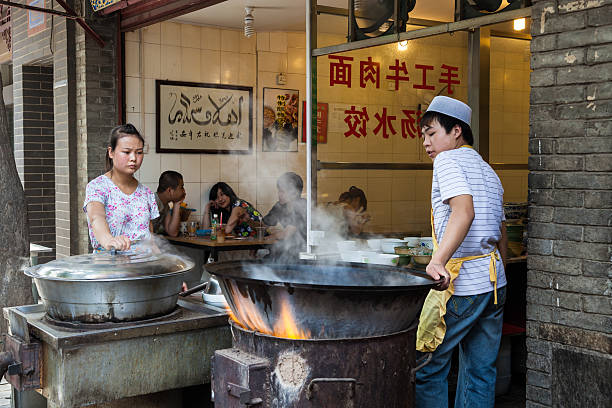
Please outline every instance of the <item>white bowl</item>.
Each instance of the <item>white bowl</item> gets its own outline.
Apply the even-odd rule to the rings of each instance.
[[[406,244],[406,246],[412,247],[416,247],[420,245],[420,243],[421,237],[404,237],[403,239]]]
[[[402,240],[398,239],[383,239],[381,243],[382,252],[390,254],[394,254],[394,248],[397,246],[404,246],[405,244],[406,243]]]
[[[377,264],[393,266],[397,266],[397,265],[399,261],[399,255],[389,254],[376,254],[370,261],[370,263]]]
[[[370,249],[371,249],[374,251],[381,251],[381,239],[371,239],[367,240],[367,243]]]
[[[356,241],[340,241],[338,242],[337,243],[337,247],[340,252],[347,251],[353,251],[357,250]]]
[[[420,246],[424,246],[431,250],[435,249],[434,248],[433,243],[433,238],[431,237],[424,237],[420,238]]]
[[[347,262],[366,263],[370,263],[372,258],[379,254],[375,252],[367,251],[343,251],[339,254],[341,255],[341,260]]]

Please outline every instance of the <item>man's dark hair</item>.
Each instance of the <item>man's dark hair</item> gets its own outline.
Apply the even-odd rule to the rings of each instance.
[[[165,191],[169,188],[176,189],[179,185],[180,181],[183,180],[183,176],[179,173],[175,171],[169,170],[163,172],[160,176],[157,191],[158,194]]]
[[[464,122],[458,119],[445,114],[433,111],[427,111],[423,116],[420,121],[420,126],[430,126],[435,120],[445,129],[448,134],[453,129],[455,125],[459,125],[462,131],[462,136],[466,143],[472,146],[474,142],[473,134],[470,126]]]
[[[303,188],[303,181],[301,177],[297,174],[293,172],[287,172],[281,175],[277,181],[277,187],[282,188],[285,190],[290,189],[297,191],[301,195]]]

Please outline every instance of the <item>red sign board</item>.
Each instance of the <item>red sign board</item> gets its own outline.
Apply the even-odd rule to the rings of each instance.
[[[328,114],[328,103],[317,103],[317,144],[323,144],[327,143],[327,136]],[[303,101],[302,141],[304,144],[306,141],[306,101]]]

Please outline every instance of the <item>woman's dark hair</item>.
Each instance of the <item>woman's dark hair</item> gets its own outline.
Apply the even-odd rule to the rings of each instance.
[[[180,181],[184,179],[181,174],[175,171],[169,170],[163,172],[160,176],[157,191],[157,193],[162,193],[169,188],[176,189],[179,185]]]
[[[126,136],[135,136],[142,142],[144,147],[145,142],[144,139],[135,127],[131,123],[126,123],[126,124],[118,126],[112,129],[108,145],[111,149],[111,152],[115,150],[118,140]],[[113,167],[113,162],[109,155],[108,148],[106,152],[105,163],[106,171],[110,171]]]
[[[219,209],[211,208],[211,215],[214,214],[220,215],[223,214],[223,219],[227,222],[231,214],[231,211],[235,202],[238,201],[238,197],[234,191],[227,183],[223,182],[219,182],[212,186],[209,195],[209,200],[213,201],[217,199],[219,189],[226,195],[230,198],[230,205],[229,209]]]
[[[296,191],[300,196],[303,190],[303,181],[301,177],[297,174],[293,172],[287,172],[281,175],[277,181],[277,187],[282,188],[286,190],[290,189]]]
[[[355,186],[351,186],[348,191],[341,193],[339,197],[338,201],[343,202],[347,202],[351,201],[356,198],[359,199],[360,206],[363,207],[363,211],[367,211],[367,199],[365,195],[364,191]]]
[[[466,143],[472,146],[474,142],[473,134],[470,126],[464,122],[458,119],[445,114],[433,111],[427,111],[423,116],[420,121],[420,126],[430,126],[436,120],[449,134],[456,124],[461,128],[462,136]]]

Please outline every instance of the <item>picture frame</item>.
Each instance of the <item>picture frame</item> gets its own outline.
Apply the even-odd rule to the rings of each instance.
[[[299,90],[272,88],[263,88],[262,125],[262,152],[294,152],[298,151],[299,114]]]
[[[225,154],[253,154],[253,125],[252,120],[253,91],[252,87],[230,85],[161,80],[156,80],[156,153],[202,153]]]

